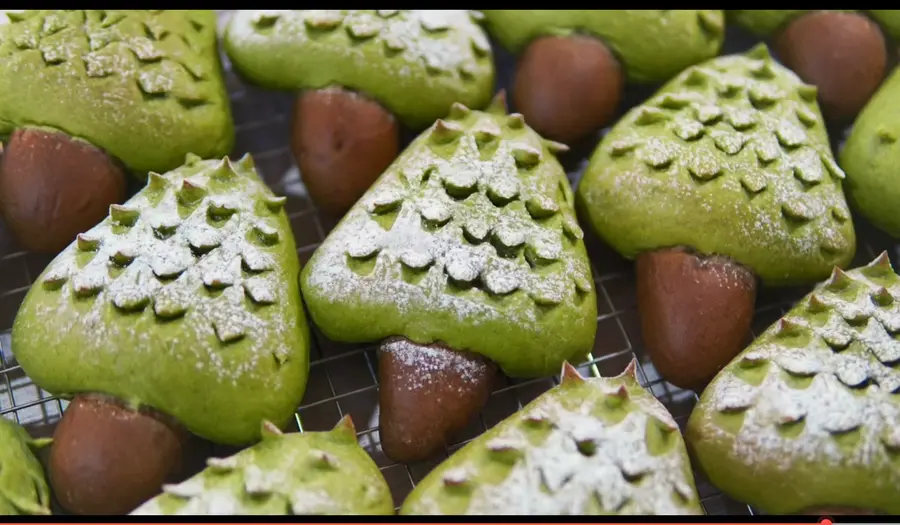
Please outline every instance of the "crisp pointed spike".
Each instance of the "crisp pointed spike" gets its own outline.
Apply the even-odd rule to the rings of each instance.
[[[567,145],[563,143],[545,139],[544,143],[550,152],[556,155],[567,153],[571,149]]]
[[[237,161],[236,166],[244,171],[249,171],[255,169],[255,162],[250,152],[246,153]]]
[[[824,284],[825,288],[830,291],[839,291],[844,289],[852,283],[853,279],[843,270],[839,267],[836,266],[828,280]]]
[[[331,431],[331,432],[353,440],[357,442],[357,438],[355,426],[350,415],[347,414],[336,424]]]
[[[223,182],[232,180],[238,175],[232,164],[230,158],[225,157],[213,168],[212,177]]]
[[[265,199],[266,207],[273,213],[277,213],[281,211],[284,207],[287,200],[285,196],[270,196]]]
[[[140,215],[139,210],[124,205],[112,204],[109,208],[109,215],[113,221],[119,224],[129,226],[133,225]]]
[[[637,359],[633,358],[626,367],[620,375],[619,373],[619,377],[629,377],[633,380],[637,381],[637,368],[638,364]]]
[[[617,398],[622,400],[626,400],[630,397],[626,385],[622,384],[612,393],[610,395]]]
[[[570,383],[580,383],[584,382],[584,378],[580,374],[577,369],[573,366],[567,361],[565,361],[562,366],[560,381],[563,385]]]
[[[763,60],[771,60],[771,54],[769,49],[765,43],[759,43],[746,53],[747,57]]]
[[[500,115],[506,115],[508,112],[507,98],[505,89],[502,89],[498,91],[485,111],[489,113]]]
[[[270,437],[275,437],[283,435],[283,432],[274,424],[267,420],[263,420],[261,428],[261,434],[264,439]]]
[[[777,323],[776,328],[775,335],[780,338],[787,337],[791,337],[800,334],[805,328],[804,326],[784,317]]]
[[[148,187],[154,190],[160,190],[165,189],[168,185],[168,181],[161,174],[151,171],[148,175]]]
[[[191,166],[195,165],[200,162],[202,161],[201,157],[193,153],[187,153],[185,157],[185,164]]]
[[[99,246],[100,241],[98,239],[90,237],[85,234],[78,234],[76,237],[76,246],[79,251],[92,251],[96,250]]]
[[[433,127],[430,137],[431,141],[440,144],[449,143],[458,137],[462,132],[462,128],[455,124],[446,121],[442,119],[438,119]]]
[[[508,116],[507,120],[507,124],[510,129],[520,129],[524,127],[525,123],[524,116],[519,113],[513,113]]]
[[[178,191],[178,197],[181,202],[185,204],[192,204],[200,200],[206,193],[206,188],[187,179],[183,179],[181,187]]]
[[[883,251],[879,256],[862,269],[862,273],[868,277],[884,277],[894,273],[892,265],[887,251]]]
[[[894,303],[894,298],[887,288],[883,287],[879,287],[871,296],[874,303],[880,306],[885,307],[889,306]]]
[[[454,102],[451,106],[448,116],[448,118],[456,120],[462,119],[468,116],[472,111],[466,106],[458,102]]]
[[[825,303],[822,300],[817,294],[814,293],[810,295],[808,302],[808,311],[811,313],[820,313],[829,310],[829,306]]]

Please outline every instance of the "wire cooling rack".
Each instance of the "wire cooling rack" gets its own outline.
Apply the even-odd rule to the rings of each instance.
[[[450,454],[558,383],[557,377],[522,380],[505,379],[497,386],[483,412],[444,452],[427,461],[405,465],[393,462],[381,451],[378,429],[378,386],[375,348],[370,345],[348,345],[329,341],[313,327],[309,384],[296,418],[300,430],[329,430],[343,415],[350,414],[356,426],[360,442],[381,469],[392,490],[395,503],[398,507],[408,493],[428,472]],[[305,263],[336,222],[317,211],[306,194],[288,146],[292,95],[268,92],[244,84],[231,71],[229,62],[224,58],[228,86],[237,127],[236,157],[251,152],[264,179],[277,194],[284,195],[301,263]],[[617,375],[633,357],[639,361],[638,374],[640,382],[665,404],[683,428],[697,397],[662,380],[644,353],[636,308],[633,267],[587,232],[586,237],[598,299],[597,336],[589,360],[578,367],[582,375]],[[35,386],[16,363],[8,334],[17,310],[28,288],[53,257],[26,253],[14,245],[4,225],[0,224],[0,416],[16,420],[36,436],[50,435],[66,404]],[[753,330],[756,335],[785,313],[792,303],[808,291],[809,287],[783,290],[761,290]],[[754,510],[721,494],[698,473],[697,486],[705,512],[714,515],[752,515]],[[856,264],[868,262],[883,250],[888,250],[896,264],[897,246],[856,217],[859,245]],[[184,478],[200,470],[207,456],[231,454],[236,450],[217,446],[196,438],[190,443]],[[575,150],[565,159],[573,185],[578,179],[591,147]],[[508,87],[514,60],[495,46],[499,86]],[[739,52],[756,44],[744,35],[729,35],[724,52]],[[654,89],[628,90],[622,111],[646,98]],[[220,25],[229,12],[220,10]]]

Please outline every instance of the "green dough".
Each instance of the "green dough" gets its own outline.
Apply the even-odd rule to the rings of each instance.
[[[345,416],[332,431],[282,434],[270,424],[264,424],[261,442],[229,458],[210,458],[204,471],[179,484],[163,486],[163,493],[133,511],[134,515],[393,515],[394,507],[390,490],[377,465],[357,441],[355,431],[349,416]]]
[[[32,440],[25,430],[10,420],[0,416],[0,516],[23,515],[50,515],[50,493],[41,464],[32,451],[32,447],[44,445],[49,440]]]
[[[178,167],[189,151],[205,158],[227,155],[234,143],[234,129],[216,45],[216,14],[212,11],[79,10],[75,11],[7,11],[0,25],[0,136],[7,136],[20,127],[38,127],[61,131],[101,148],[142,177],[149,171],[166,171]]]
[[[586,33],[601,39],[623,64],[628,80],[641,83],[663,82],[689,66],[716,56],[719,52],[724,40],[724,13],[720,10],[484,10],[489,33],[504,47],[515,53],[521,52],[531,41],[544,36],[564,36],[576,33]]]
[[[632,259],[640,253],[675,246],[689,246],[704,254],[724,254],[751,268],[767,285],[787,285],[824,279],[834,265],[847,265],[855,254],[855,232],[841,186],[844,174],[834,161],[813,86],[803,84],[793,73],[774,62],[763,44],[746,54],[720,57],[683,71],[642,105],[634,108],[606,135],[592,157],[576,194],[597,234],[624,256]]]
[[[812,12],[814,10],[729,10],[727,14],[728,20],[760,37],[767,37],[782,29],[792,20],[802,15]],[[867,11],[845,10],[828,10],[833,11],[856,13],[860,12],[868,14],[874,20],[879,23],[888,35],[895,39],[900,38],[900,10],[871,10]]]
[[[811,12],[811,10],[730,10],[726,12],[728,21],[732,22],[758,36],[765,37],[772,35],[777,31],[783,28],[791,20],[801,15]]]
[[[836,268],[830,278],[816,288],[723,369],[703,393],[688,422],[685,439],[711,482],[729,495],[771,514],[797,513],[814,506],[867,508],[888,514],[900,514],[900,368],[900,342],[893,336],[900,328],[900,281],[885,253],[867,266],[846,272]]]
[[[574,216],[572,191],[554,152],[562,145],[546,141],[527,126],[520,114],[507,115],[501,104],[492,105],[488,112],[473,111],[456,104],[447,120],[440,120],[418,137],[352,208],[313,255],[301,276],[303,293],[313,321],[330,339],[349,342],[379,341],[391,336],[403,336],[421,345],[441,341],[455,349],[473,351],[494,360],[511,376],[540,376],[554,373],[564,360],[581,360],[592,348],[596,327],[596,299],[582,233]]]
[[[847,183],[848,197],[856,210],[879,228],[896,238],[900,237],[900,215],[897,210],[900,203],[900,173],[897,168],[900,163],[900,99],[900,69],[895,69],[864,108],[853,125],[852,130],[839,155],[842,166],[848,174]]]
[[[151,173],[147,186],[123,205],[110,206],[110,217],[80,236],[49,265],[29,291],[18,313],[12,331],[12,348],[19,363],[36,384],[56,395],[98,392],[116,396],[133,407],[150,406],[177,419],[194,433],[217,443],[240,445],[257,440],[262,419],[281,425],[289,423],[304,393],[309,365],[309,332],[301,302],[298,279],[300,267],[283,197],[274,197],[257,174],[249,154],[234,164],[228,159],[203,161],[190,154],[185,165],[162,176]]]
[[[881,26],[890,37],[895,40],[900,40],[900,10],[869,10],[868,12],[869,16],[879,23]]]
[[[446,114],[451,104],[457,102],[476,108],[484,107],[489,101],[494,87],[494,67],[492,53],[487,37],[468,11],[414,10],[293,10],[259,11],[236,11],[225,31],[224,46],[236,70],[251,81],[269,89],[296,90],[318,89],[335,85],[363,92],[384,106],[406,125],[421,130]]]
[[[703,514],[684,443],[676,423],[664,406],[637,382],[634,375],[636,362],[632,361],[624,373],[616,377],[583,379],[567,364],[560,385],[550,390],[455,453],[423,479],[407,498],[401,509],[401,514],[448,515],[514,514],[525,515],[611,515]]]

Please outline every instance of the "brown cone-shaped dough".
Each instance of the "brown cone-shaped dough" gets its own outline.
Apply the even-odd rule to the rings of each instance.
[[[55,432],[49,460],[49,476],[55,495],[62,506],[71,513],[83,515],[119,515],[128,513],[160,492],[162,484],[181,467],[182,449],[189,434],[183,428],[159,415],[135,411],[127,408],[110,398],[99,395],[80,395],[75,397],[65,411]]]
[[[682,249],[667,249],[639,254],[636,263],[637,297],[643,336],[648,353],[655,367],[666,380],[679,387],[700,391],[728,363],[743,349],[752,321],[757,286],[754,273],[724,257],[701,257]]]
[[[20,129],[14,131],[4,150],[0,164],[0,210],[10,231],[22,247],[35,252],[56,253],[73,241],[77,234],[88,230],[106,217],[110,204],[121,202],[125,198],[126,180],[124,170],[114,159],[98,148],[63,133],[34,129]]]
[[[620,64],[611,52],[601,41],[587,36],[576,35],[564,37],[543,37],[531,43],[519,59],[513,85],[513,99],[516,109],[523,114],[529,125],[543,136],[553,140],[571,144],[606,125],[614,115],[622,95],[624,78]]]
[[[291,143],[291,148],[310,196],[319,208],[336,217],[343,215],[363,194],[394,160],[399,152],[399,126],[393,115],[377,103],[356,93],[334,87],[319,90],[307,91],[299,95],[295,104]]]
[[[862,14],[824,11],[817,11],[799,17],[787,25],[776,39],[776,50],[781,61],[805,81],[818,87],[818,100],[826,117],[840,123],[850,123],[878,88],[884,77],[887,65],[887,52],[885,39],[878,25]]]
[[[420,345],[403,338],[392,338],[385,341],[379,349],[380,413],[380,435],[383,451],[393,460],[404,463],[426,459],[442,449],[451,435],[463,429],[484,406],[490,394],[496,370],[495,366],[479,355],[455,351],[438,344]]]

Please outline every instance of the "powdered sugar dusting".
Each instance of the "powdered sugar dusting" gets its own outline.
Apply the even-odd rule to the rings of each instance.
[[[313,256],[305,272],[304,293],[322,298],[334,306],[349,301],[375,305],[402,315],[452,315],[467,331],[487,320],[524,325],[540,331],[544,307],[566,308],[570,322],[593,322],[589,297],[593,292],[585,250],[576,230],[570,190],[555,159],[534,163],[516,157],[515,151],[530,149],[549,157],[534,132],[519,132],[515,138],[496,138],[491,145],[479,144],[473,130],[504,124],[507,117],[473,111],[462,123],[462,134],[451,144],[433,144],[431,135],[446,127],[439,124],[418,138],[349,212]],[[402,325],[382,336],[406,335]],[[317,315],[316,301],[309,298],[314,319]],[[504,187],[516,187],[516,191],[499,191]]]
[[[707,389],[690,423],[698,440],[695,444],[701,454],[710,446],[725,446],[734,468],[749,468],[766,475],[814,465],[818,468],[867,470],[880,486],[899,486],[900,478],[884,438],[900,425],[900,379],[898,342],[882,323],[895,324],[900,314],[892,297],[900,297],[900,279],[889,270],[886,276],[880,260],[868,266],[845,273],[836,273],[787,314],[783,320],[768,330],[717,377]],[[732,412],[740,415],[732,426],[717,423],[716,412]],[[837,439],[851,433],[857,437],[851,446]]]
[[[791,73],[768,59],[761,61],[741,55],[717,58],[683,72],[644,105],[634,109],[608,134],[592,158],[581,188],[598,232],[625,256],[634,257],[640,252],[678,245],[690,246],[707,254],[725,254],[750,267],[766,281],[773,284],[790,283],[821,276],[833,265],[846,263],[852,253],[855,240],[838,174],[829,167],[833,162],[827,135],[819,117],[799,119],[796,109],[815,114],[818,110],[797,92],[803,84]],[[766,62],[770,75],[753,74],[758,62]],[[650,235],[620,235],[622,231],[650,232]],[[719,111],[701,110],[714,105]]]
[[[382,513],[391,507],[389,490],[377,467],[355,441],[338,441],[325,432],[309,432],[266,437],[263,442],[228,458],[218,459],[204,471],[177,485],[167,485],[163,494],[147,502],[134,511],[132,515],[270,515],[361,514]],[[340,468],[322,467],[309,459],[317,454],[340,455]]]
[[[227,168],[224,161],[210,161],[166,174],[164,189],[145,188],[128,202],[138,216],[129,227],[107,218],[84,236],[97,242],[72,244],[52,262],[39,282],[53,295],[42,301],[37,312],[46,318],[60,316],[82,301],[90,301],[91,309],[66,317],[76,324],[69,329],[88,331],[97,343],[79,349],[84,358],[93,361],[122,349],[107,342],[117,340],[134,341],[128,352],[160,351],[155,344],[144,344],[144,336],[136,332],[136,319],[121,314],[133,313],[177,323],[196,344],[179,347],[179,354],[194,353],[197,367],[217,376],[220,382],[236,383],[243,375],[256,373],[259,360],[273,354],[290,355],[298,320],[291,316],[277,315],[264,307],[288,300],[282,296],[290,277],[275,270],[273,256],[250,233],[262,225],[274,231],[267,215],[259,216],[260,200],[268,196],[268,190],[254,177],[233,169],[227,182],[212,179],[208,173]],[[202,182],[207,191],[220,192],[215,199],[198,200],[187,207],[179,202],[182,181],[189,176]],[[244,362],[222,359],[230,343],[247,338]],[[45,342],[51,346],[64,340],[68,332],[64,330],[52,334],[59,340]],[[210,211],[231,208],[227,217]],[[254,302],[259,308],[248,308]]]
[[[409,391],[417,390],[432,384],[436,378],[432,375],[449,371],[464,382],[471,384],[481,380],[488,372],[488,366],[484,361],[467,358],[457,352],[413,344],[404,339],[396,339],[382,345],[381,350],[390,353],[405,366],[416,369],[416,376],[407,382]],[[466,388],[462,384],[461,389]]]
[[[665,445],[651,453],[647,440],[649,426],[676,426],[663,406],[632,380],[625,379],[630,398],[619,413],[605,408],[609,395],[620,390],[609,379],[599,378],[574,387],[561,386],[548,392],[452,457],[430,477],[423,480],[404,506],[404,514],[466,514],[575,515],[604,513],[619,514],[701,514],[684,447],[677,430],[664,433]],[[461,493],[448,494],[464,482],[466,489],[465,504],[460,503]],[[501,477],[497,474],[501,464],[509,465]],[[488,465],[492,466],[490,475],[482,474]],[[656,415],[664,412],[664,421],[657,420]],[[444,483],[432,480],[439,475]]]

